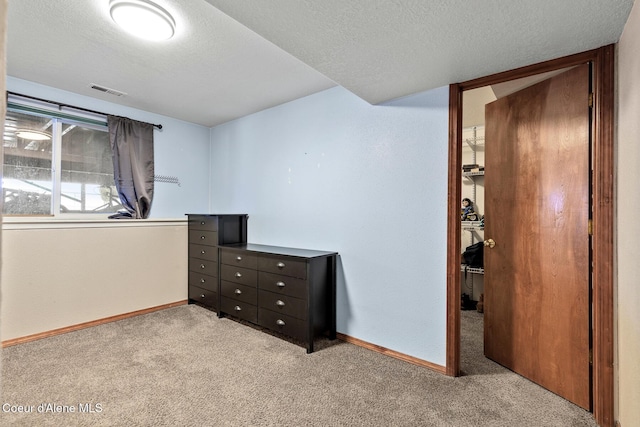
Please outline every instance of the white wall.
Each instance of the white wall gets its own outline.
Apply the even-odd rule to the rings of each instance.
[[[214,128],[211,132],[212,150],[211,213],[249,213],[248,240],[255,243],[338,251],[340,255],[337,312],[338,332],[440,365],[445,365],[446,299],[446,251],[448,88],[441,88],[373,107],[339,86]]]
[[[617,98],[618,102],[617,157],[617,273],[617,356],[616,360],[617,398],[616,416],[622,427],[637,426],[640,419],[640,272],[639,256],[640,222],[637,217],[640,210],[640,196],[637,191],[640,179],[640,90],[640,4],[636,2],[630,14],[618,46],[618,83]]]
[[[180,185],[156,182],[155,186],[150,218],[173,218],[184,217],[184,213],[205,211],[208,205],[207,199],[209,179],[209,128],[160,115],[147,112],[80,95],[12,77],[7,77],[7,90],[13,92],[32,96],[111,114],[124,116],[137,120],[164,125],[162,130],[154,130],[155,175],[167,175],[179,177]]]
[[[0,338],[5,341],[144,309],[187,300],[187,223],[154,223],[145,219],[144,225],[131,226],[104,224],[67,224],[62,228],[49,228],[43,223],[40,228],[34,228],[34,224],[6,224],[3,233],[2,301],[0,325]]]

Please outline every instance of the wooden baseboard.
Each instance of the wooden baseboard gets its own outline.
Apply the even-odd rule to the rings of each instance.
[[[188,300],[186,300],[176,302],[153,307],[113,316],[70,326],[27,336],[2,341],[2,348],[7,347],[37,340],[58,335],[83,329],[99,325],[154,312],[187,304]]]
[[[446,374],[446,367],[411,356],[377,345],[355,338],[339,333],[336,334],[338,339],[370,350],[376,352],[410,363],[429,369],[442,374]]]
[[[8,347],[62,334],[133,317],[187,304],[189,300],[184,300],[176,302],[135,311],[74,325],[27,336],[2,341],[2,347]],[[339,333],[337,333],[337,338],[341,340],[391,357],[429,369],[442,374],[446,374],[446,367],[420,359],[377,345]]]

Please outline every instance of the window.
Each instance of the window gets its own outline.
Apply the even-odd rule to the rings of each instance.
[[[113,167],[106,120],[98,121],[12,103],[10,99],[6,116],[3,143],[4,148],[3,181],[3,213],[9,215],[63,215],[69,213],[113,213],[122,208],[114,184]]]

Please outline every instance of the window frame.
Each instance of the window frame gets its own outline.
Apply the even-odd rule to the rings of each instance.
[[[7,98],[7,113],[12,112],[43,117],[52,120],[52,156],[51,161],[52,167],[51,214],[3,214],[4,219],[15,218],[35,218],[47,220],[71,220],[75,219],[84,220],[102,220],[117,212],[118,208],[111,212],[61,212],[62,198],[62,128],[63,124],[69,124],[95,130],[108,132],[106,115],[76,110],[70,112],[62,111],[62,108],[72,108],[70,107],[62,107],[57,104],[51,103],[41,100],[20,97],[19,95],[8,93]]]

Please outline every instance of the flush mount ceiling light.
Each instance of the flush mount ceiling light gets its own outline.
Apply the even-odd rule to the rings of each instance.
[[[18,129],[15,133],[18,137],[23,139],[35,141],[42,141],[50,139],[51,135],[45,132],[33,130],[23,129]]]
[[[152,2],[147,0],[110,0],[110,14],[113,20],[126,31],[138,37],[149,40],[165,40],[171,38],[175,32],[175,22],[173,18],[166,10]]]

